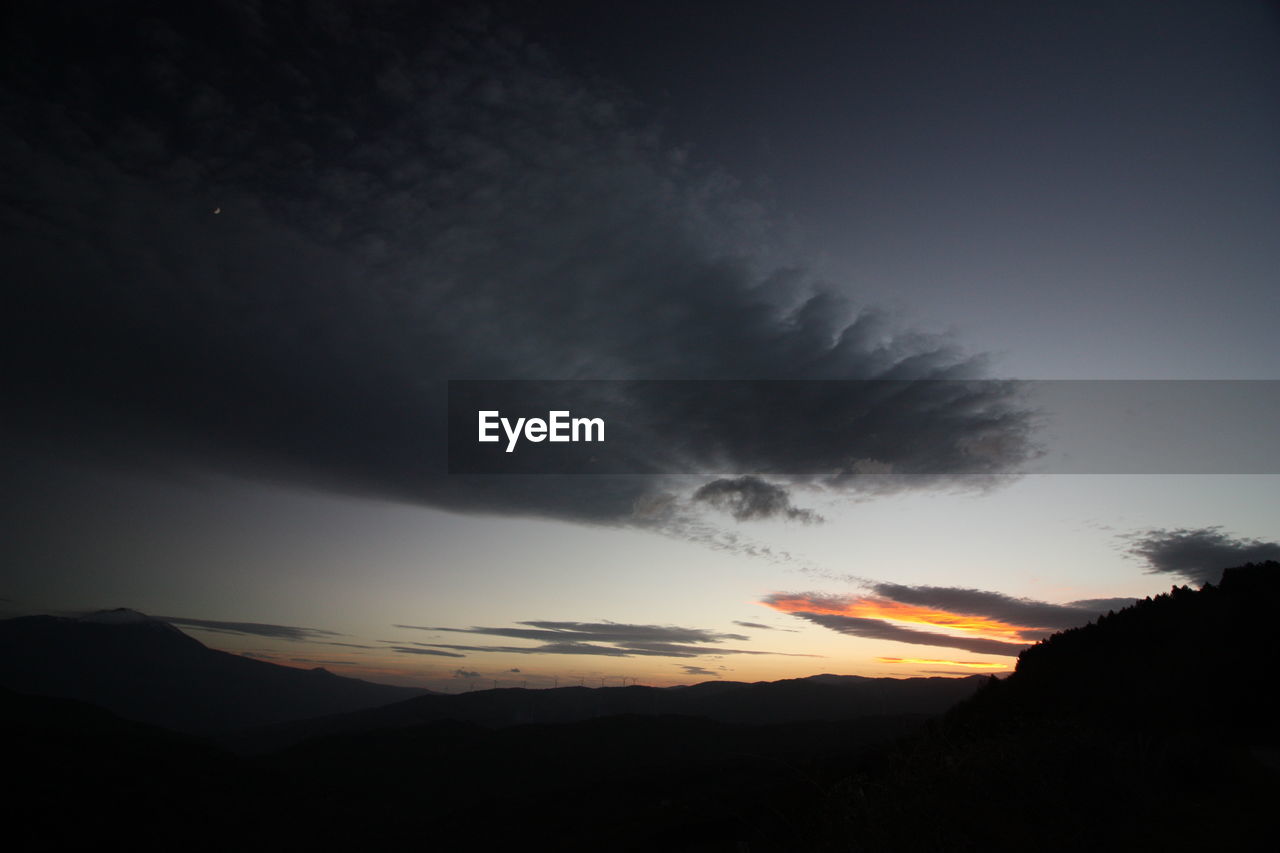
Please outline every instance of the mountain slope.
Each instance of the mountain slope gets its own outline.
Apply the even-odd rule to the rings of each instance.
[[[725,723],[760,725],[796,722],[841,721],[876,715],[936,715],[969,696],[985,681],[984,677],[891,679],[825,676],[769,682],[708,682],[685,687],[660,688],[636,686],[614,688],[500,689],[449,695],[426,695],[383,707],[338,716],[287,723],[237,735],[228,744],[243,752],[271,751],[314,737],[410,727],[445,721],[465,722],[489,727],[570,723],[617,715],[698,717]]]
[[[1015,674],[987,686],[859,777],[846,811],[813,816],[827,823],[833,848],[852,843],[867,851],[1148,849],[1153,850],[1273,850],[1272,816],[1280,788],[1276,758],[1280,744],[1280,717],[1275,710],[1275,659],[1280,649],[1272,616],[1280,604],[1280,564],[1273,562],[1227,570],[1220,584],[1196,591],[1183,587],[1110,614],[1089,625],[1056,634],[1022,653]]]
[[[126,718],[187,732],[209,734],[315,716],[343,713],[391,703],[422,694],[422,690],[377,684],[339,676],[320,669],[295,669],[211,649],[166,623],[121,609],[79,618],[32,616],[0,621],[0,686],[23,693],[75,699],[96,704]]]

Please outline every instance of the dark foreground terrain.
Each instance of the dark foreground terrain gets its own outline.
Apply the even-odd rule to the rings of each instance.
[[[86,703],[7,691],[0,695],[0,719],[9,738],[6,837],[18,849],[59,849],[121,838],[134,847],[250,849],[517,849],[699,851],[1273,850],[1280,740],[1271,693],[1277,648],[1271,614],[1280,598],[1280,564],[1230,569],[1219,586],[1175,590],[1049,639],[1024,653],[1014,676],[993,680],[941,717],[909,712],[877,713],[864,702],[805,704],[841,680],[707,686],[700,692],[545,691],[537,706],[514,690],[472,695],[453,720],[444,718],[442,697],[420,697],[378,711],[341,715],[297,729],[280,725],[220,742],[133,722]],[[292,745],[271,744],[284,728]],[[519,714],[547,718],[521,724]]]

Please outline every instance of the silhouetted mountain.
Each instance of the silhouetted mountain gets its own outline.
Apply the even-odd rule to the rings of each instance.
[[[514,688],[422,696],[387,706],[328,718],[299,721],[247,732],[227,740],[235,749],[251,753],[272,750],[313,737],[408,727],[449,720],[491,727],[572,722],[617,715],[681,715],[731,723],[754,724],[819,721],[839,721],[874,715],[937,715],[974,692],[986,679],[981,676],[896,679],[822,675],[808,678],[752,683],[713,681],[690,686],[662,688],[635,686],[608,688],[571,687],[535,690]]]
[[[78,705],[0,692],[0,723],[21,748],[10,775],[34,784],[20,786],[19,807],[52,824],[65,803],[92,822],[64,821],[50,829],[58,846],[145,826],[146,840],[198,837],[205,846],[386,849],[448,833],[468,849],[494,850],[536,845],[576,851],[881,851],[1270,850],[1273,807],[1280,790],[1274,762],[1280,735],[1269,697],[1277,643],[1268,616],[1280,601],[1280,566],[1269,564],[1228,571],[1217,587],[1175,590],[1048,639],[1023,653],[1017,672],[1005,679],[898,681],[828,676],[760,684],[713,682],[682,688],[503,690],[425,697],[318,723],[348,730],[248,759]],[[966,694],[978,682],[981,689],[941,717],[868,713],[939,700],[943,688]],[[163,637],[172,629],[142,623],[131,627]],[[42,838],[26,821],[17,838]]]
[[[126,839],[131,849],[158,849],[172,845],[177,837],[187,836],[187,845],[208,825],[228,834],[242,834],[248,814],[241,799],[251,804],[252,796],[243,788],[246,777],[244,763],[194,738],[121,718],[93,705],[69,699],[24,695],[0,688],[0,730],[5,734],[5,844],[11,850],[60,850],[100,844],[107,837]]]
[[[1226,570],[1220,584],[1195,590],[1183,587],[1107,615],[1089,625],[1056,634],[1022,653],[1015,674],[989,684],[857,779],[859,794],[845,815],[825,814],[833,847],[856,841],[864,850],[1076,850],[1090,848],[1160,850],[1274,850],[1272,816],[1280,788],[1276,757],[1280,754],[1280,717],[1275,713],[1275,661],[1280,650],[1273,615],[1280,604],[1280,564],[1271,562]]]
[[[417,689],[383,685],[335,675],[323,669],[301,670],[213,650],[166,623],[123,608],[79,618],[31,616],[0,621],[0,685],[22,693],[76,699],[92,703],[127,718],[187,732],[214,733],[308,717],[348,712],[398,701],[427,692]]]

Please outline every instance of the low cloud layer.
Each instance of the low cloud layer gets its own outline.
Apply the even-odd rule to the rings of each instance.
[[[40,70],[5,77],[0,126],[6,231],[0,262],[13,282],[0,305],[7,438],[51,452],[152,467],[190,466],[469,511],[620,521],[654,485],[639,478],[449,478],[443,466],[445,381],[451,378],[897,379],[914,381],[892,407],[820,396],[786,413],[788,434],[849,405],[867,409],[869,428],[848,434],[812,432],[808,443],[764,442],[737,429],[729,412],[695,438],[680,431],[684,403],[635,399],[636,423],[655,423],[634,449],[645,458],[758,470],[791,452],[840,478],[861,466],[900,473],[1007,469],[1030,452],[1030,420],[1008,385],[919,382],[980,376],[983,364],[942,338],[896,329],[767,253],[770,216],[628,115],[621,98],[570,75],[501,23],[406,2],[362,6],[360,15],[318,14],[313,4],[233,2],[190,14],[178,4],[153,6],[144,21],[89,7],[73,16],[37,6],[4,45],[13,67]],[[705,493],[738,518],[810,518],[781,492],[741,483]],[[49,65],[41,59],[71,43],[82,58],[75,66]]]
[[[539,645],[479,645],[444,643],[413,643],[414,646],[458,652],[494,652],[510,654],[556,654],[619,657],[666,657],[679,658],[712,657],[723,655],[777,655],[807,657],[814,656],[720,646],[721,641],[748,641],[745,635],[685,627],[615,623],[593,623],[546,621],[519,622],[520,627],[482,627],[458,628],[399,625],[395,627],[426,631],[499,637],[535,641]]]
[[[1280,543],[1251,538],[1235,537],[1223,532],[1220,526],[1202,528],[1154,529],[1125,537],[1130,543],[1128,553],[1142,561],[1151,573],[1170,574],[1201,585],[1220,582],[1224,569],[1240,566],[1247,563],[1280,560]]]

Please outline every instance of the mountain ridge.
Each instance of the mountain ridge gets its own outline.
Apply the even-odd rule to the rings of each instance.
[[[294,668],[212,649],[168,623],[125,608],[78,617],[24,616],[0,621],[0,685],[20,693],[74,699],[94,704],[125,718],[194,734],[218,734],[255,726],[373,707],[424,694],[425,690],[378,684],[331,673],[327,670]]]

